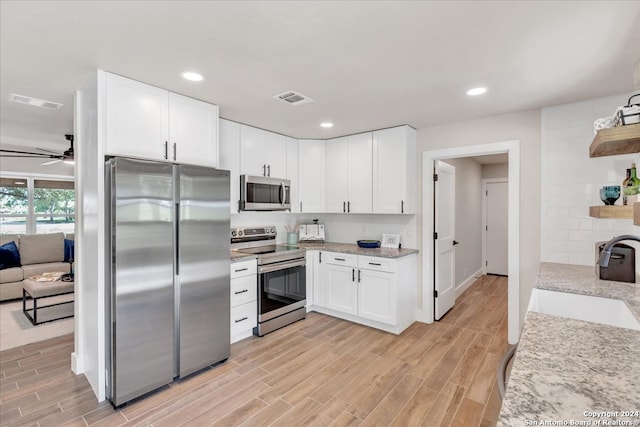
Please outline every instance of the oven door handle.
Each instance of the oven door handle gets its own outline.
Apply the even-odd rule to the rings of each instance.
[[[270,264],[262,266],[258,268],[259,273],[267,273],[281,270],[296,267],[305,266],[306,260],[302,259],[302,260],[295,261],[283,263]]]

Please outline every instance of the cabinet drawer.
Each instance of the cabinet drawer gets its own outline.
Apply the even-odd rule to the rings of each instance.
[[[357,259],[358,259],[357,255],[340,253],[330,252],[323,252],[323,262],[327,264],[340,265],[355,268],[358,264]]]
[[[233,308],[231,309],[230,322],[231,336],[250,329],[257,326],[257,302],[253,301]]]
[[[396,272],[397,265],[397,261],[393,259],[377,257],[363,256],[358,256],[358,268],[363,269],[378,271],[391,272]]]
[[[232,279],[239,277],[247,276],[252,275],[257,275],[257,260],[250,260],[248,261],[244,261],[233,263],[231,263],[230,275]]]
[[[231,280],[231,307],[235,307],[252,301],[256,301],[257,291],[257,279],[255,273],[254,275],[237,278]]]

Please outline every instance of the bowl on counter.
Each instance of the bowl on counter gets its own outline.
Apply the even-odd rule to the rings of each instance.
[[[379,248],[381,243],[379,240],[359,240],[358,239],[357,244],[360,248]]]

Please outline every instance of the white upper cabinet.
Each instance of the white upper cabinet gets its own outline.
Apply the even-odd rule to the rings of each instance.
[[[138,157],[152,160],[173,161],[212,167],[218,167],[218,107],[195,99],[172,93],[166,90],[110,73],[104,73],[105,79],[106,154]]]
[[[230,212],[235,213],[239,212],[240,187],[239,173],[240,175],[240,124],[238,123],[223,119],[220,119],[220,150],[219,169],[230,170]]]
[[[327,171],[326,206],[326,212],[353,213],[371,213],[372,209],[372,132],[327,140],[327,155],[326,159]]]
[[[416,210],[416,134],[414,129],[407,125],[373,132],[373,213],[415,214]]]
[[[113,74],[105,73],[106,79],[106,153],[114,155],[126,155],[157,160],[169,160],[169,134],[168,130],[169,110],[168,92],[162,89]]]
[[[326,183],[325,156],[325,140],[299,140],[299,175],[298,179],[299,183],[299,211],[305,213],[320,213],[325,212],[325,187]]]
[[[183,163],[196,164],[213,167],[218,167],[218,107],[192,98],[169,92],[169,139],[171,151],[170,158],[174,161]]]
[[[245,125],[241,125],[240,131],[241,151],[241,174],[260,176],[268,176],[276,178],[283,178],[287,176],[287,144],[286,137],[282,135]]]
[[[300,213],[299,192],[299,169],[298,165],[299,159],[299,143],[297,139],[286,137],[286,152],[287,156],[286,169],[286,178],[291,181],[290,194],[290,201],[291,205],[290,212],[295,213]]]
[[[346,212],[346,203],[348,199],[348,168],[349,166],[348,157],[347,136],[326,141],[326,212]]]

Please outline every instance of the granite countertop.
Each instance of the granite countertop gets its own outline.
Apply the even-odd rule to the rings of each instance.
[[[523,329],[502,405],[498,426],[551,425],[599,425],[636,425],[640,425],[640,357],[640,331],[560,317],[534,312],[527,312]],[[624,301],[632,310],[636,317],[640,319],[640,285],[600,280],[595,276],[595,267],[542,263],[535,287],[549,290],[618,299]],[[637,411],[623,415],[622,411]]]
[[[310,242],[308,243],[299,243],[299,247],[311,250],[324,250],[334,252],[378,257],[389,258],[398,258],[420,252],[418,250],[414,249],[369,248],[361,248],[354,244],[350,244],[326,242]]]

